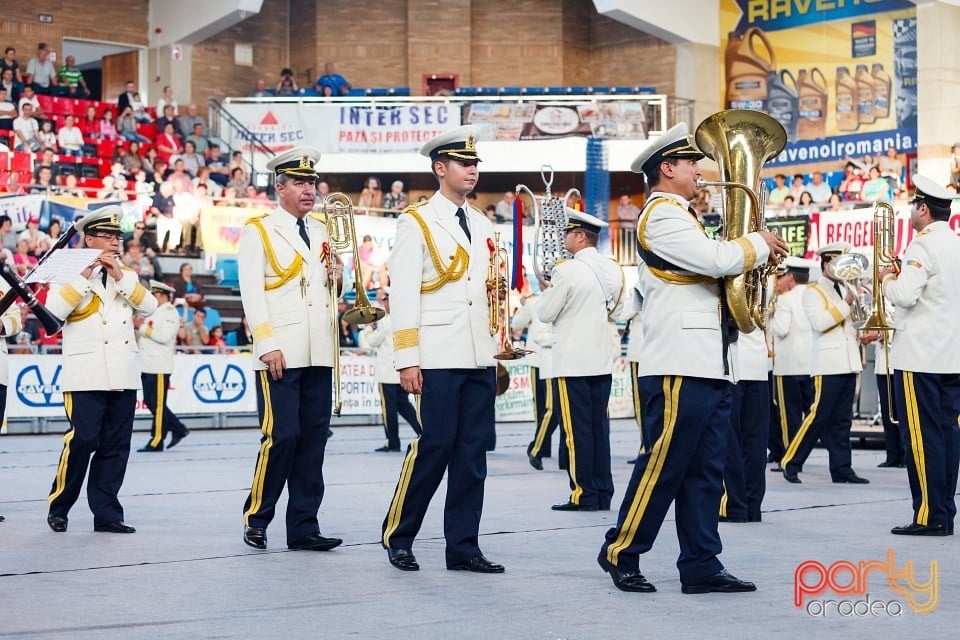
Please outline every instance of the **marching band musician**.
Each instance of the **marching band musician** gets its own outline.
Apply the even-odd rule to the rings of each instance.
[[[755,591],[756,587],[729,574],[717,557],[721,550],[718,507],[722,492],[723,455],[729,423],[732,390],[727,335],[737,335],[726,312],[722,313],[720,276],[737,275],[787,255],[786,243],[770,232],[760,231],[727,241],[709,239],[691,207],[701,173],[697,163],[704,155],[689,141],[687,125],[681,122],[650,143],[631,165],[632,171],[645,173],[650,194],[637,224],[641,258],[636,292],[642,300],[642,340],[638,368],[643,405],[643,424],[652,442],[650,450],[639,457],[624,495],[616,526],[607,532],[597,561],[618,589],[648,593],[657,590],[639,571],[639,556],[651,549],[671,502],[676,502],[676,523],[681,552],[677,563],[684,593]]]
[[[553,324],[552,374],[556,377],[561,424],[567,444],[569,460],[568,472],[571,492],[566,502],[551,506],[555,511],[586,511],[609,510],[614,489],[610,463],[609,417],[607,413],[614,363],[619,354],[611,337],[610,318],[620,313],[625,285],[623,271],[616,261],[598,253],[596,248],[600,232],[609,224],[591,215],[566,206],[567,224],[564,235],[564,246],[575,258],[558,263],[553,270],[550,287],[544,291],[536,309],[539,321]]]
[[[389,288],[385,286],[378,293],[378,301],[387,314],[378,321],[363,328],[368,344],[376,350],[376,377],[379,388],[381,413],[384,424],[386,443],[374,451],[378,452],[400,452],[399,426],[398,414],[407,421],[418,437],[422,432],[416,409],[411,404],[408,393],[401,388],[399,375],[394,366],[393,330],[390,315]]]
[[[781,461],[783,477],[790,483],[800,484],[798,474],[819,438],[829,452],[829,466],[832,483],[868,484],[868,480],[857,475],[851,465],[852,449],[850,439],[852,412],[857,376],[862,370],[861,357],[857,332],[850,317],[855,294],[851,288],[844,292],[840,281],[831,276],[827,266],[834,259],[852,249],[848,243],[840,242],[821,247],[817,252],[821,259],[823,274],[817,282],[808,286],[802,295],[802,308],[811,327],[812,345],[810,368],[813,384],[813,398],[806,415],[796,434],[792,439]]]
[[[776,284],[777,296],[769,321],[769,331],[773,339],[774,364],[773,369],[777,407],[776,422],[771,426],[768,444],[775,462],[779,464],[791,440],[797,432],[805,413],[810,407],[813,397],[813,389],[810,374],[810,359],[812,347],[811,329],[802,305],[803,294],[808,285],[810,264],[802,258],[790,256],[778,268]]]
[[[762,501],[765,493],[765,475],[766,445],[769,428],[771,395],[768,377],[768,350],[763,329],[757,328],[749,333],[740,332],[735,348],[739,378],[734,386],[730,417],[731,421],[723,475],[724,493],[720,505],[720,521],[731,522],[760,522]]]
[[[552,436],[559,423],[559,406],[557,400],[557,386],[552,365],[552,326],[539,320],[537,309],[542,297],[536,294],[531,294],[522,298],[522,304],[513,317],[512,328],[516,335],[527,329],[527,343],[532,346],[532,351],[524,357],[529,366],[529,374],[534,403],[535,431],[534,439],[529,444],[527,448],[528,461],[535,470],[543,470],[542,458],[551,457],[552,445]],[[561,470],[567,468],[567,454],[565,444],[561,436],[558,458]],[[548,284],[540,279],[539,283],[541,293],[547,288]]]
[[[635,300],[633,304],[625,304],[621,315],[620,320],[628,323],[627,328],[628,340],[626,352],[626,359],[630,364],[633,407],[635,420],[637,424],[641,439],[641,445],[638,455],[650,450],[651,443],[643,428],[643,407],[642,398],[639,388],[639,379],[637,374],[642,336],[640,301]],[[638,458],[629,459],[627,464],[635,464]]]
[[[150,280],[151,291],[159,303],[155,313],[141,322],[136,318],[140,347],[141,377],[144,401],[154,416],[150,440],[138,452],[163,452],[166,433],[173,433],[168,449],[173,447],[189,434],[189,430],[167,406],[167,392],[170,376],[173,371],[177,336],[181,323],[180,317],[171,300],[175,292],[174,288],[156,280]]]
[[[872,344],[874,353],[874,369],[875,379],[878,391],[880,415],[883,428],[886,457],[884,461],[878,464],[878,468],[906,468],[906,456],[904,442],[897,421],[894,398],[889,396],[887,382],[887,378],[894,375],[894,370],[889,366],[888,352],[892,347],[894,332],[868,331],[861,333],[860,338],[861,344],[865,345]],[[893,326],[891,309],[888,305],[888,325]]]
[[[101,255],[68,285],[52,284],[45,304],[50,312],[64,320],[61,386],[64,397],[64,406],[70,426],[64,437],[64,444],[48,500],[48,524],[55,533],[67,531],[69,511],[78,498],[89,465],[87,484],[88,503],[94,515],[94,531],[134,534],[135,528],[124,523],[124,511],[118,497],[128,462],[137,397],[141,382],[133,316],[150,316],[157,308],[157,301],[140,282],[135,272],[121,265],[117,257],[122,232],[119,221],[121,211],[119,206],[106,206],[86,215],[75,224],[83,236],[83,247],[102,251]]]
[[[12,304],[0,317],[0,425],[2,425],[5,418],[7,388],[9,381],[9,372],[6,337],[16,335],[21,330],[21,318],[19,304]],[[4,289],[0,288],[0,298],[5,293]],[[4,516],[0,515],[0,523],[5,520]]]
[[[333,350],[339,348],[331,329],[332,317],[338,310],[330,308],[330,286],[341,286],[341,265],[329,246],[327,228],[310,214],[317,200],[315,164],[321,155],[312,147],[299,147],[273,157],[266,165],[274,173],[278,204],[271,213],[249,220],[242,230],[239,243],[239,281],[243,306],[253,334],[253,364],[262,437],[251,489],[244,506],[244,543],[261,550],[267,547],[266,529],[272,520],[284,484],[287,488],[286,535],[288,549],[328,551],[343,543],[341,539],[321,535],[317,515],[324,494],[323,463],[331,415]]]
[[[433,496],[447,470],[447,494],[443,513],[447,569],[486,573],[504,573],[504,567],[487,559],[480,550],[478,539],[486,472],[486,447],[494,436],[496,377],[496,340],[490,335],[492,295],[506,299],[505,282],[490,291],[486,283],[490,263],[497,257],[492,223],[481,213],[467,204],[466,198],[478,181],[477,128],[465,125],[434,137],[423,146],[421,154],[428,157],[440,188],[430,199],[409,207],[398,217],[395,244],[388,259],[393,305],[395,363],[403,390],[420,396],[422,435],[409,445],[382,530],[382,541],[392,567],[413,572],[420,568],[411,548]]]
[[[897,400],[897,411],[904,436],[908,476],[913,502],[913,520],[908,524],[892,528],[891,533],[899,535],[939,536],[953,535],[960,450],[960,347],[955,331],[944,330],[944,320],[951,324],[960,313],[960,240],[949,224],[952,200],[956,195],[925,176],[915,175],[916,189],[911,211],[911,227],[918,232],[903,256],[903,269],[898,275],[892,266],[881,270],[884,296],[896,307],[894,313],[896,334],[890,359],[895,372],[894,392]]]

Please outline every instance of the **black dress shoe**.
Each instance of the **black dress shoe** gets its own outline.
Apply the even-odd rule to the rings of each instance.
[[[66,516],[48,515],[47,520],[48,526],[55,532],[66,532],[68,525],[68,519]]]
[[[700,582],[682,586],[681,591],[685,594],[698,594],[714,592],[721,593],[750,592],[756,591],[756,586],[751,582],[743,581],[730,574],[724,568],[720,572]]]
[[[399,452],[400,448],[399,447],[395,448],[386,445],[373,450],[376,452]]]
[[[749,522],[748,518],[740,518],[736,517],[720,516],[719,518],[719,522],[736,523],[745,523]]]
[[[832,481],[835,483],[840,483],[863,484],[869,484],[870,481],[867,479],[859,476],[852,472],[848,477],[835,480]]]
[[[243,538],[244,543],[252,547],[259,549],[267,549],[267,541],[266,528],[262,527],[257,527],[247,526],[244,531]]]
[[[94,532],[105,532],[121,534],[131,534],[137,532],[134,527],[125,524],[120,520],[94,526]]]
[[[953,535],[952,525],[923,525],[915,523],[911,523],[906,525],[892,528],[891,533],[895,535],[924,536],[944,536]]]
[[[295,550],[322,551],[328,551],[333,549],[340,545],[343,541],[339,538],[330,538],[322,536],[319,532],[302,537],[294,542],[288,543],[288,548]]]
[[[552,505],[551,509],[557,511],[598,511],[598,506],[594,505],[591,506],[581,505],[568,501],[569,502],[556,504]]]
[[[136,450],[139,452],[163,452],[163,446],[162,444],[156,447],[152,446],[148,444]]]
[[[481,553],[468,560],[446,565],[448,570],[462,570],[480,573],[505,573],[505,567],[499,564],[494,563],[485,558]]]
[[[775,467],[770,468],[770,472],[777,473],[783,473],[783,469],[779,464]]]
[[[1,515],[0,516],[0,522],[1,522],[5,521],[5,517]]]
[[[169,444],[166,448],[172,448],[178,444],[182,440],[189,435],[190,431],[186,430],[181,434],[175,434],[173,435]]]
[[[601,551],[597,559],[599,565],[605,572],[609,574],[615,586],[622,591],[633,592],[643,592],[647,593],[656,591],[656,587],[647,581],[645,577],[639,571],[626,570],[622,570],[609,562],[604,551]]]
[[[600,498],[598,505],[598,511],[610,511],[611,507],[611,499]]]
[[[627,462],[627,464],[635,465],[637,462],[639,458],[639,455],[637,458],[629,459]]]
[[[794,484],[798,484],[802,483],[798,476],[796,472],[790,472],[785,469],[782,472],[785,479],[789,482]]]
[[[419,565],[414,555],[410,549],[400,548],[387,548],[389,563],[396,568],[403,571],[419,571]]]
[[[884,461],[877,465],[878,468],[896,468],[902,464],[898,462]]]

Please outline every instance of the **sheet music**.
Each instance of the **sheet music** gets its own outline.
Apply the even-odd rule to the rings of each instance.
[[[102,251],[98,249],[71,249],[54,251],[48,258],[25,279],[25,283],[51,283],[68,284],[74,280],[91,264],[101,255]]]

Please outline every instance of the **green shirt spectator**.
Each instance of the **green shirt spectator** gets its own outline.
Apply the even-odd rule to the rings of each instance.
[[[58,80],[66,95],[74,95],[78,97],[85,98],[89,96],[89,91],[81,70],[76,67],[75,56],[68,55],[58,74]]]

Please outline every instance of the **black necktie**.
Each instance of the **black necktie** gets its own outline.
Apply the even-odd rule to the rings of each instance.
[[[460,226],[464,232],[469,241],[471,240],[471,236],[469,228],[467,224],[465,212],[463,208],[458,208],[456,214]]]
[[[305,220],[301,218],[297,220],[297,225],[299,230],[299,234],[309,249],[310,246],[310,241],[309,236],[307,232],[305,224]]]
[[[839,297],[842,299],[844,298],[844,295],[838,282],[834,281],[833,283],[833,287]]]
[[[101,281],[103,285],[104,289],[106,289],[107,281],[107,277],[108,275],[106,270],[102,268],[101,273]]]

